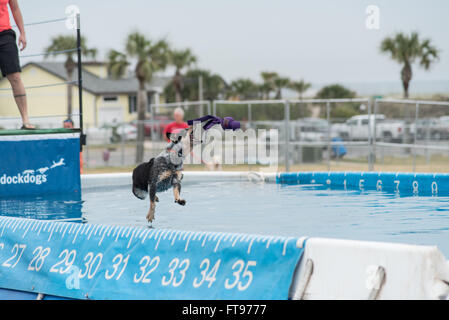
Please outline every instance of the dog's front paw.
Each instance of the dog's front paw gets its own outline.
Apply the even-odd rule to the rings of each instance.
[[[154,212],[155,211],[150,209],[146,217],[147,221],[150,223],[152,223],[155,219]]]
[[[156,195],[155,198],[155,202],[159,202],[159,199]]]
[[[182,199],[178,199],[180,200],[175,200],[175,203],[177,203],[182,206],[185,206],[186,204],[186,200]]]

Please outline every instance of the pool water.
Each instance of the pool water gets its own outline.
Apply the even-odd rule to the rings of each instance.
[[[187,205],[182,207],[174,203],[172,191],[158,194],[160,200],[156,208],[156,219],[151,227],[156,228],[201,231],[216,231],[291,236],[306,236],[394,242],[425,245],[437,245],[444,254],[449,258],[449,197],[410,196],[374,191],[359,191],[329,190],[320,186],[258,184],[250,182],[200,182],[183,184],[182,197],[187,200]],[[0,214],[4,215],[43,219],[70,219],[75,221],[81,217],[88,223],[148,227],[145,217],[149,207],[149,200],[139,200],[133,196],[129,186],[115,187],[89,188],[83,191],[82,200],[77,195],[53,196],[42,198],[30,198],[0,199]]]

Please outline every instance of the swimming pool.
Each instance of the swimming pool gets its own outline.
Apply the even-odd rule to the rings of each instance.
[[[211,231],[288,236],[304,236],[392,242],[425,245],[437,245],[445,255],[449,257],[449,196],[445,194],[437,196],[401,192],[366,190],[345,190],[341,188],[332,188],[318,184],[280,184],[251,182],[247,180],[229,178],[192,178],[187,172],[182,191],[182,197],[188,201],[184,208],[174,204],[172,192],[159,193],[160,202],[156,210],[156,219],[152,227],[158,229],[170,229],[200,231]],[[85,222],[90,223],[141,227],[148,228],[145,218],[149,205],[149,201],[140,201],[133,196],[130,190],[130,177],[126,174],[105,178],[83,179],[83,196],[75,194],[38,197],[0,199],[0,215],[50,220],[53,219]],[[96,180],[93,185],[90,180]]]

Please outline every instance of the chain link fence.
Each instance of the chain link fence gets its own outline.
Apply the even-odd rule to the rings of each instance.
[[[136,163],[136,152],[137,130],[138,121],[135,120],[128,123],[121,123],[115,122],[98,127],[89,125],[85,125],[85,132],[87,136],[87,144],[84,149],[83,155],[84,165],[87,168],[116,167],[133,167]],[[185,114],[185,119],[197,118],[210,113],[212,109],[210,101],[198,101],[196,102],[187,102],[151,105],[148,115],[148,119],[143,121],[145,137],[144,146],[144,160],[146,161],[156,156],[164,150],[167,143],[163,134],[165,127],[173,121],[173,113],[176,108],[181,108]]]
[[[449,171],[449,102],[382,99],[376,99],[375,103],[374,112],[379,115],[386,116],[377,118],[377,137],[373,147],[378,166],[394,167],[396,165],[405,165],[412,171],[427,171],[431,172],[442,171]]]
[[[185,119],[192,119],[211,114],[221,117],[232,117],[241,122],[243,130],[252,129],[257,133],[257,141],[277,141],[279,170],[292,171],[320,171],[324,170],[337,171],[402,171],[449,172],[449,102],[381,99],[331,99],[325,100],[305,99],[303,100],[205,101],[152,105],[148,117],[144,122],[145,132],[145,159],[147,160],[159,154],[167,145],[162,133],[166,125],[173,121],[173,111],[177,108],[182,108],[185,113]],[[86,124],[87,144],[83,151],[84,168],[120,167],[129,168],[135,166],[135,158],[137,134],[137,120],[126,123],[111,123],[98,127]],[[35,117],[30,120],[42,128],[60,128],[66,115],[46,117]],[[245,156],[245,165],[231,166],[230,170],[255,170],[266,165]],[[0,118],[0,129],[17,129],[20,124],[20,118]],[[271,137],[269,129],[277,130],[277,137]],[[260,128],[265,130],[259,134]]]

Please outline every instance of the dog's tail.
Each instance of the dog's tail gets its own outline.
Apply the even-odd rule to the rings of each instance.
[[[148,189],[150,173],[154,162],[154,158],[147,163],[144,163],[140,165],[133,170],[133,176],[132,174],[133,184],[132,191],[135,196],[143,201],[147,197],[148,193]]]
[[[133,193],[137,198],[141,200],[145,200],[148,195],[148,191],[146,190],[141,189],[133,186]]]

